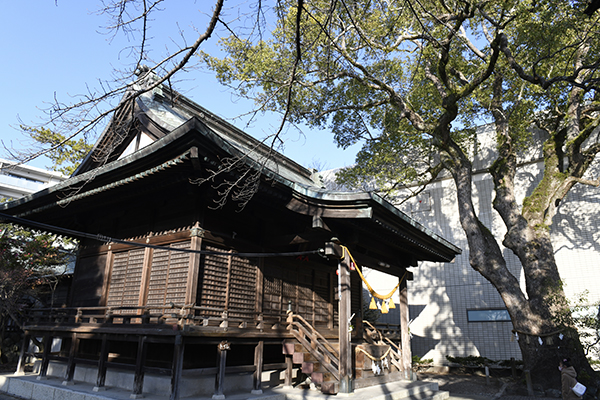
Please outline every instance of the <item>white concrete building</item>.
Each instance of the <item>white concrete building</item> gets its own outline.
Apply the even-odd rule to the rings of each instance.
[[[9,198],[16,199],[36,192],[58,183],[68,178],[57,172],[45,170],[40,168],[30,166],[23,164],[18,164],[11,161],[0,159],[0,198]]]
[[[453,263],[440,264],[424,263],[413,269],[414,280],[408,282],[412,343],[412,354],[425,359],[433,359],[436,365],[447,364],[446,356],[482,356],[494,360],[521,359],[518,343],[511,339],[512,326],[503,302],[495,288],[470,266],[467,240],[459,222],[454,181],[448,176],[437,180],[420,195],[399,206],[406,214],[463,250]],[[577,184],[560,205],[551,230],[555,254],[567,296],[571,299],[588,290],[588,303],[600,302],[600,188]],[[476,171],[473,178],[475,201],[479,217],[498,239],[503,237],[505,229],[500,217],[492,207],[494,192],[493,181],[487,170],[494,157],[493,128],[484,126],[478,133],[477,142],[474,146],[474,167]],[[516,180],[519,202],[532,191],[542,177],[541,145],[543,138],[537,137],[527,153],[522,156]],[[376,271],[368,271],[369,281],[378,293],[388,293],[397,284]],[[505,257],[514,275],[520,278],[524,288],[524,279],[519,259],[509,250],[505,248]],[[398,324],[399,317],[393,311],[383,316],[377,322]],[[598,178],[600,169],[597,161],[588,176]],[[324,173],[327,182],[332,177]]]

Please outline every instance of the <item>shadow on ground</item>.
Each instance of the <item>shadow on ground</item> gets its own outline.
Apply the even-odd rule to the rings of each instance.
[[[524,382],[519,379],[513,379],[511,375],[503,376],[491,376],[488,378],[481,374],[473,373],[469,374],[453,373],[444,374],[428,373],[418,373],[418,380],[428,382],[437,382],[440,390],[446,391],[450,392],[450,400],[542,400],[554,400],[561,397],[559,391],[555,389],[549,388],[542,392],[538,390],[533,397],[528,396],[527,388]]]

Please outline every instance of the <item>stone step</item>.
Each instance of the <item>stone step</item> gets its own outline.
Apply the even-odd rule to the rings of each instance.
[[[318,385],[318,384],[322,384],[324,382],[337,382],[336,378],[330,373],[328,372],[312,372],[310,375],[312,382]]]
[[[426,391],[421,393],[409,395],[401,398],[397,398],[397,400],[444,400],[449,398],[450,396],[449,392],[445,391],[435,391],[437,392],[430,391]],[[393,398],[396,399],[396,397]]]
[[[334,395],[338,393],[339,389],[339,383],[336,381],[331,381],[329,382],[323,382],[321,385],[321,392],[325,394],[329,394]]]
[[[302,373],[309,374],[309,375],[313,373],[318,371],[318,365],[314,365],[317,363],[309,362],[302,362],[302,364],[301,369]]]
[[[371,387],[366,387],[355,390],[351,397],[357,400],[447,400],[450,396],[449,392],[443,391],[439,391],[437,384],[421,382],[410,382],[405,381],[389,383],[384,385],[378,385]],[[330,397],[323,397],[324,394],[339,394],[339,383],[334,382],[322,384],[323,393],[319,393],[315,391],[286,391],[286,400],[323,400]]]
[[[306,361],[305,353],[299,352],[294,352],[292,356],[292,360],[293,364],[301,364]]]
[[[287,355],[293,355],[295,352],[295,346],[293,342],[284,341],[282,345],[282,354]]]

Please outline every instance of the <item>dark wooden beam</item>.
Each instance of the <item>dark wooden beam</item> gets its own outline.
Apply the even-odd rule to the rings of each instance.
[[[183,367],[184,351],[184,345],[183,336],[179,334],[176,336],[175,340],[173,356],[172,364],[171,381],[171,389],[170,400],[179,400],[179,385],[180,385]]]
[[[322,245],[324,241],[329,240],[331,236],[331,233],[324,231],[317,230],[319,231],[306,232],[302,232],[286,234],[282,234],[265,238],[265,243],[267,243],[271,246],[283,246],[297,244],[312,243],[316,243]]]
[[[293,362],[292,356],[293,355],[285,355],[285,359],[286,367],[284,381],[284,387],[291,387],[292,385]]]
[[[259,341],[255,349],[254,362],[256,369],[253,376],[253,390],[250,392],[253,394],[263,394],[262,387],[262,376],[263,366],[264,358],[263,360],[264,345],[264,341]]]
[[[339,393],[353,393],[352,366],[352,355],[350,339],[350,332],[349,328],[350,324],[351,306],[351,293],[350,258],[348,254],[344,254],[344,256],[339,263],[339,332],[339,351],[340,361],[339,368],[340,382]]]
[[[65,380],[61,384],[66,386],[74,384],[73,380],[75,371],[76,363],[75,358],[78,350],[79,344],[79,339],[76,333],[71,333],[71,341],[68,359],[65,376]]]
[[[105,390],[105,382],[107,367],[109,345],[107,333],[102,335],[101,348],[98,363],[98,368],[96,385],[92,390],[96,392]]]
[[[136,359],[136,363],[134,376],[133,391],[129,398],[137,399],[143,397],[144,366],[146,357],[147,345],[146,336],[139,336],[138,341],[138,347]]]
[[[291,210],[300,214],[329,218],[342,218],[346,219],[363,218],[371,218],[373,214],[373,210],[370,206],[355,204],[335,204],[333,207],[326,204],[310,204],[309,202],[294,198],[287,203],[286,207]]]
[[[227,352],[230,348],[230,344],[226,341],[222,341],[218,346],[217,351],[217,372],[215,378],[215,392],[212,397],[212,399],[217,400],[225,400],[224,391],[224,383],[226,366],[226,362]]]
[[[28,350],[30,342],[31,337],[28,332],[25,332],[19,357],[19,359],[16,371],[16,375],[23,375],[25,371],[25,364],[26,358],[28,355]]]
[[[49,332],[45,332],[43,339],[43,346],[44,346],[43,350],[42,361],[41,365],[40,372],[37,378],[39,380],[43,380],[47,379],[47,372],[49,363],[49,359],[53,336]]]
[[[329,232],[331,232],[331,230],[322,217],[318,216],[313,216],[312,221],[312,228],[315,229],[320,229]]]

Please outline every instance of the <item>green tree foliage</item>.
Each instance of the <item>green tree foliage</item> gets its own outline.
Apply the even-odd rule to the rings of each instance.
[[[259,29],[255,38],[244,31],[221,40],[227,57],[221,58],[200,54],[205,63],[216,72],[221,82],[236,89],[242,96],[255,99],[258,108],[278,111],[292,123],[302,122],[332,131],[339,146],[364,143],[355,166],[345,169],[339,179],[352,187],[375,181],[385,195],[398,195],[398,189],[425,185],[445,172],[455,183],[460,221],[468,240],[470,265],[495,286],[507,306],[515,331],[539,336],[557,330],[574,331],[573,323],[557,324],[551,317],[567,307],[554,256],[549,229],[560,202],[575,184],[599,184],[583,177],[600,149],[593,133],[600,122],[600,104],[597,90],[600,43],[597,39],[598,21],[581,13],[586,4],[559,0],[532,1],[446,1],[412,2],[399,0],[377,1],[279,1],[273,12],[278,18],[269,36]],[[473,163],[477,145],[476,127],[485,123],[495,130],[497,157],[490,170],[496,188],[493,206],[506,226],[506,235],[496,238],[477,216],[472,190]],[[514,188],[518,159],[531,143],[533,127],[547,136],[543,149],[544,171],[540,185],[530,188],[531,195],[520,205]],[[541,382],[558,378],[554,366],[560,356],[554,351],[540,351],[525,341],[519,341],[525,365]],[[508,268],[501,244],[514,252],[522,263],[526,284],[525,292]],[[577,368],[590,369],[575,333],[568,347]]]
[[[52,302],[52,290],[63,271],[70,256],[69,243],[53,235],[24,229],[10,224],[0,224],[0,357],[2,355],[4,340],[7,324],[11,321],[22,328],[23,314],[30,305],[51,305],[46,303]]]
[[[71,175],[77,168],[90,151],[93,145],[88,144],[85,138],[73,139],[69,139],[63,135],[45,128],[37,128],[22,126],[22,130],[32,139],[44,147],[50,149],[45,154],[53,163],[51,169],[55,171],[60,172],[66,175]]]

